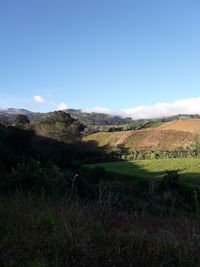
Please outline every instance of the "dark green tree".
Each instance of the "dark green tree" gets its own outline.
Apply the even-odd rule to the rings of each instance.
[[[16,124],[29,124],[30,122],[29,118],[25,115],[23,114],[19,114],[16,116],[15,123]]]
[[[81,124],[70,116],[70,114],[63,111],[55,111],[51,116],[45,119],[39,123],[35,125],[35,129],[38,135],[50,138],[58,141],[63,142],[70,144],[75,143],[81,139],[81,131],[83,128],[82,124]]]

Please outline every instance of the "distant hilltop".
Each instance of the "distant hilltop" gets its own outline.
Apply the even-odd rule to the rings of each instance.
[[[91,112],[93,113],[89,113],[83,112],[79,109],[66,109],[65,112],[70,114],[72,118],[73,118],[79,121],[85,125],[117,125],[128,124],[134,122],[131,118],[122,118],[119,116],[114,116],[107,114]],[[6,118],[8,122],[12,123],[15,119],[16,115],[21,114],[27,115],[29,118],[31,122],[38,122],[52,115],[53,112],[42,113],[36,112],[32,112],[28,110],[24,109],[20,109],[11,108],[7,109],[1,109],[0,112],[0,116],[4,116],[4,118]]]
[[[8,108],[4,109],[2,109],[4,108],[0,109],[0,114],[14,114],[12,115],[17,114],[21,114],[28,115],[34,113],[30,111],[25,109]]]
[[[87,126],[90,125],[94,126],[97,125],[120,125],[129,124],[133,123],[137,121],[161,121],[168,122],[176,120],[181,120],[193,118],[200,118],[200,115],[196,114],[180,114],[173,116],[161,118],[153,119],[146,119],[134,120],[130,117],[124,118],[121,117],[108,114],[92,112],[93,113],[82,112],[81,109],[66,109],[65,112],[70,114],[72,118],[76,119],[77,120],[83,124]],[[0,109],[0,116],[2,117],[10,123],[12,123],[15,119],[16,115],[20,114],[27,115],[29,118],[31,122],[38,122],[50,116],[51,116],[52,112],[42,113],[36,112],[32,112],[28,110],[24,109],[11,108],[3,109],[4,108]]]

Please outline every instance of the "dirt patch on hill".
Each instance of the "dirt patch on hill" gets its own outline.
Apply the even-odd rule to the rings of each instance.
[[[181,120],[169,122],[162,125],[158,127],[158,129],[163,130],[176,130],[181,131],[194,132],[192,133],[199,132],[200,134],[200,119],[192,119],[188,120]]]
[[[152,130],[148,129],[148,130],[125,131],[123,132],[113,132],[109,133],[105,132],[98,133],[87,135],[89,136],[84,137],[84,141],[91,141],[93,140],[97,142],[98,146],[104,146],[108,145],[112,147],[116,146],[121,145],[130,150],[134,150],[138,149],[143,150],[170,150],[174,149],[178,147],[186,147],[194,142],[194,134],[190,132],[178,131],[177,130],[153,129]]]

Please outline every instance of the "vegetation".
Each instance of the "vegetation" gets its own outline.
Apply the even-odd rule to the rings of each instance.
[[[103,125],[119,125],[124,124],[131,123],[134,121],[130,118],[122,118],[119,116],[113,116],[108,114],[92,112],[93,113],[82,112],[81,110],[69,109],[65,111],[68,112],[72,117],[85,125],[98,125],[102,126]]]
[[[144,121],[136,121],[136,122],[128,124],[120,125],[112,125],[108,126],[103,125],[99,126],[88,126],[83,130],[87,133],[105,132],[114,132],[123,131],[138,130],[150,128],[155,128],[160,126],[165,123],[163,122],[162,122]]]
[[[123,133],[96,133],[104,137],[103,143],[107,137],[109,141],[101,146],[94,140],[85,138],[82,143],[82,133],[84,129],[84,125],[65,112],[59,111],[44,116],[33,123],[29,118],[30,114],[15,115],[15,123],[1,121],[0,132],[0,266],[4,267],[19,266],[43,267],[48,266],[162,266],[199,266],[200,259],[199,254],[200,244],[199,232],[200,228],[199,221],[200,212],[199,203],[200,189],[199,138],[196,134],[194,145],[186,150],[179,148],[171,151],[167,150],[158,151],[146,150],[130,151],[128,146],[124,145],[133,142],[130,138],[133,132]],[[137,127],[158,127],[162,122],[137,122]],[[136,131],[138,141],[145,132],[157,131],[149,129]],[[130,127],[126,124],[119,127]],[[126,161],[131,158],[138,160]],[[97,114],[93,114],[94,121]]]
[[[148,128],[155,128],[160,126],[164,124],[166,122],[161,121],[159,122],[153,122],[148,125]]]
[[[57,111],[52,114],[51,117],[48,117],[40,122],[41,123],[33,124],[32,127],[36,132],[38,135],[50,138],[54,140],[55,140],[67,143],[74,143],[78,141],[80,141],[81,137],[80,133],[81,131],[84,127],[78,122],[70,116],[71,115],[62,111]]]
[[[145,120],[141,120],[135,121],[130,118],[122,118],[119,116],[114,116],[107,114],[93,112],[91,113],[83,112],[79,109],[66,109],[65,112],[70,114],[72,118],[76,119],[77,120],[81,123],[87,126],[93,126],[114,125],[112,126],[120,125],[124,125],[128,124],[129,125],[137,123],[152,122],[152,120],[147,118]],[[53,112],[44,113],[32,112],[28,110],[24,109],[21,109],[9,108],[4,110],[0,110],[0,118],[4,118],[9,123],[13,123],[15,120],[17,115],[20,114],[27,115],[31,123],[37,123],[44,119],[51,116]],[[182,120],[194,118],[199,118],[198,114],[181,114],[173,116],[162,118],[154,119],[153,122],[167,122],[177,120]]]
[[[141,178],[146,178],[150,181],[156,179],[161,179],[167,171],[177,170],[180,175],[180,179],[181,183],[184,183],[195,188],[200,188],[200,159],[195,159],[191,158],[189,159],[182,158],[178,159],[165,159],[151,160],[125,161],[101,163],[86,165],[91,168],[102,167],[107,171],[118,174]]]
[[[69,198],[61,199],[52,199],[41,196],[35,196],[29,193],[26,197],[22,192],[17,192],[11,195],[1,196],[0,207],[0,265],[5,267],[16,266],[24,267],[31,266],[51,267],[58,266],[141,266],[147,267],[164,266],[199,266],[200,259],[199,254],[200,245],[199,236],[199,232],[200,228],[198,220],[186,220],[170,218],[159,218],[153,217],[147,218],[104,208],[99,202],[94,206],[89,204],[85,204],[77,199],[73,201]]]
[[[80,110],[72,109],[68,109],[63,112],[70,114],[73,118],[77,120],[81,123],[85,125],[115,125],[128,124],[133,122],[134,121],[130,118],[122,118],[119,116],[112,116],[108,114],[98,113],[93,112],[91,113],[83,112]],[[27,115],[32,123],[36,123],[40,122],[40,121],[52,116],[53,112],[43,113],[36,113],[23,109],[14,109],[10,108],[5,110],[0,110],[0,115],[6,117],[10,123],[14,122],[17,115],[18,114],[22,114]]]
[[[16,125],[23,124],[29,124],[30,122],[29,118],[25,115],[23,114],[18,114],[15,119],[15,123]]]
[[[141,129],[143,130],[133,131],[111,132],[105,132],[93,133],[83,137],[83,141],[92,141],[97,143],[99,147],[103,147],[107,146],[115,148],[121,146],[130,151],[142,150],[149,151],[154,150],[158,151],[165,150],[174,150],[179,147],[184,149],[194,143],[194,134],[190,132],[179,131],[173,130],[148,129]]]
[[[178,148],[174,150],[170,150],[152,151],[154,150],[148,151],[142,151],[138,150],[130,152],[126,152],[126,155],[123,155],[123,151],[121,151],[121,155],[122,159],[135,160],[141,160],[154,159],[152,160],[159,159],[163,159],[182,158],[200,158],[200,150],[198,149],[196,149],[196,145],[192,146],[187,148],[188,149]]]

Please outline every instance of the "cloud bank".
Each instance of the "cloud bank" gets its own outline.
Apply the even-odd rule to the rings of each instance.
[[[133,108],[123,109],[114,110],[101,107],[98,106],[93,108],[88,109],[84,109],[81,111],[88,112],[97,112],[104,113],[112,115],[118,115],[124,117],[130,117],[133,119],[143,119],[154,118],[158,118],[176,115],[179,114],[200,114],[200,97],[195,98],[181,99],[171,103],[156,103],[155,105],[149,106],[138,106]]]

